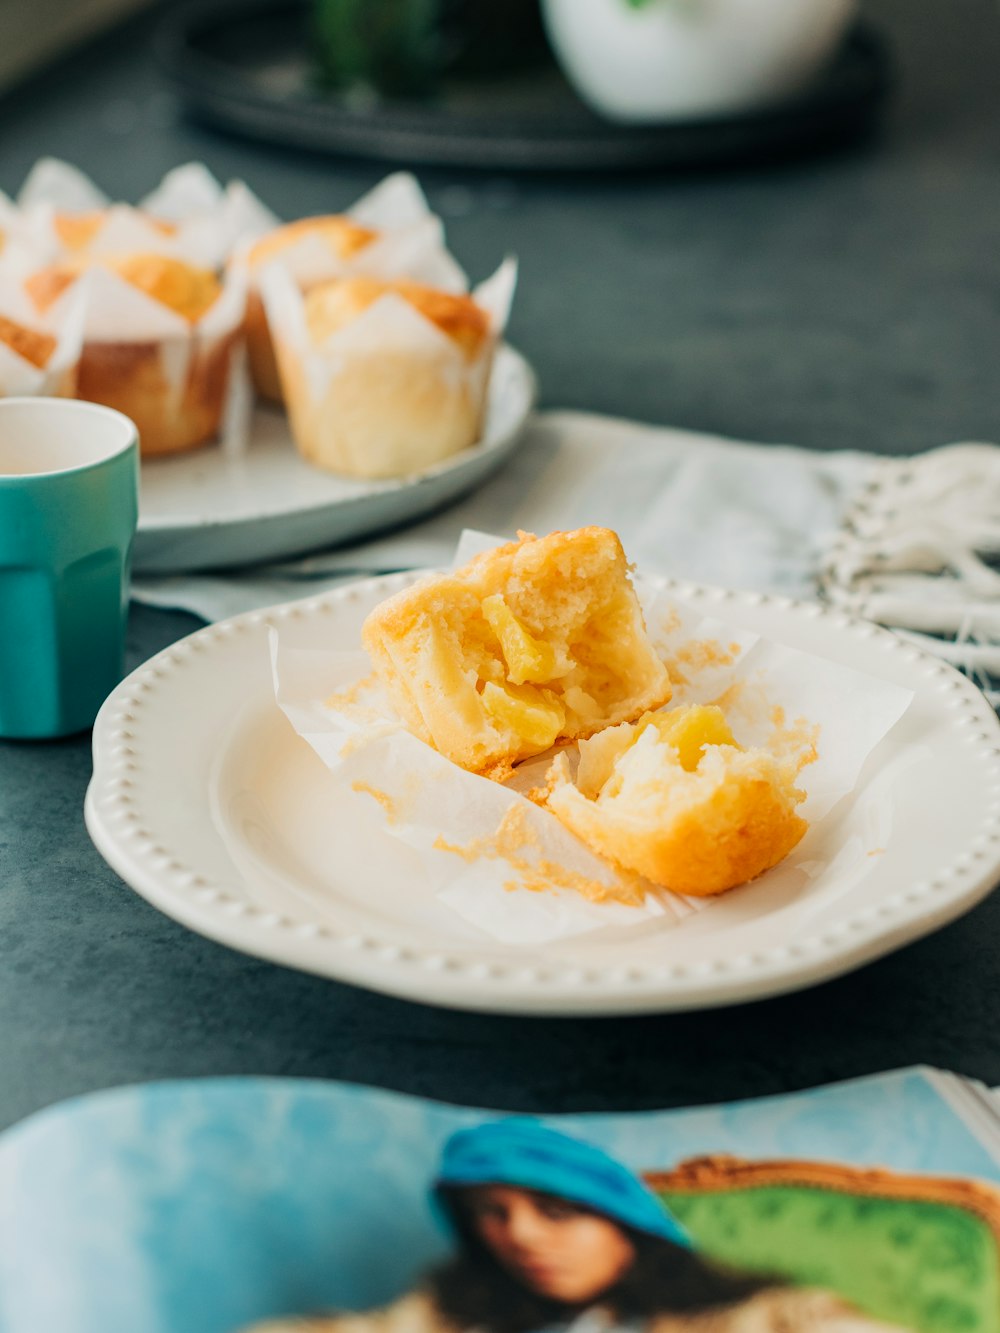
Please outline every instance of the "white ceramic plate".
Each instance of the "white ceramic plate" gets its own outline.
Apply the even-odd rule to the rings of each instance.
[[[975,905],[1000,880],[1000,725],[981,693],[951,667],[918,651],[890,632],[808,603],[681,584],[669,585],[679,602],[795,647],[893,681],[916,692],[908,712],[870,756],[856,791],[827,816],[844,835],[871,838],[871,811],[892,796],[892,830],[864,873],[817,899],[806,884],[793,894],[774,892],[766,879],[731,892],[677,926],[651,925],[584,935],[533,952],[495,943],[437,901],[411,891],[410,850],[379,833],[377,807],[347,816],[331,796],[330,775],[274,704],[267,641],[267,623],[295,620],[297,645],[357,648],[360,625],[374,604],[416,577],[405,573],[346,585],[318,598],[247,614],[204,629],[161,653],[129,677],[107,700],[94,727],[95,772],[85,803],[88,828],[99,850],[126,882],[167,914],[208,937],[280,963],[420,1001],[482,1011],[600,1014],[706,1007],[789,991],[840,974],[933,930]]]
[[[398,480],[364,481],[334,476],[303,461],[295,450],[283,411],[259,406],[254,414],[247,452],[233,457],[217,446],[142,464],[139,526],[133,550],[133,567],[136,573],[166,573],[258,563],[344,543],[411,521],[472,490],[504,462],[519,442],[536,397],[536,380],[526,360],[506,344],[498,350],[491,379],[482,439],[474,446],[420,474]]]

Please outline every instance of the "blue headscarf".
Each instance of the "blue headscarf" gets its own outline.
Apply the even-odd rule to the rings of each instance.
[[[454,1221],[440,1192],[443,1187],[498,1184],[534,1190],[579,1204],[630,1228],[690,1249],[691,1241],[674,1217],[633,1173],[597,1147],[550,1128],[532,1118],[514,1117],[457,1131],[446,1142],[434,1191],[450,1222]]]

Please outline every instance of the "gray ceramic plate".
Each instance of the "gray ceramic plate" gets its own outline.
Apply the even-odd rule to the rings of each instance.
[[[760,163],[845,143],[873,127],[891,85],[891,66],[885,40],[867,24],[858,24],[826,68],[794,97],[748,114],[625,127],[601,119],[582,103],[552,62],[503,77],[447,78],[438,96],[426,101],[384,99],[360,107],[317,86],[309,24],[310,6],[302,0],[190,0],[165,22],[159,37],[160,59],[189,112],[207,123],[271,143],[416,165],[459,165],[493,169],[572,170],[685,169]]]
[[[399,480],[361,482],[324,472],[303,461],[293,447],[284,413],[268,408],[257,408],[246,453],[232,457],[219,447],[144,463],[142,470],[140,516],[133,557],[135,573],[169,573],[252,564],[343,544],[415,520],[476,488],[509,457],[519,443],[535,400],[537,381],[522,355],[506,345],[499,349],[492,373],[483,437],[476,445],[425,472]]]

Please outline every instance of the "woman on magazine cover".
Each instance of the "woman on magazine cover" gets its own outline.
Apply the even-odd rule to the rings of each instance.
[[[255,1325],[252,1333],[529,1333],[809,1333],[888,1333],[888,1327],[862,1314],[831,1293],[721,1268],[699,1257],[679,1224],[640,1180],[602,1150],[528,1119],[512,1118],[459,1131],[447,1140],[433,1198],[458,1242],[452,1260],[431,1272],[416,1289],[386,1308],[366,1313],[286,1319]]]

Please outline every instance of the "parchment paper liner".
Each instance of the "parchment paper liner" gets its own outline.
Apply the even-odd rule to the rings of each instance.
[[[214,270],[220,269],[241,241],[251,239],[277,226],[277,219],[241,181],[232,181],[224,189],[202,163],[189,163],[168,172],[158,187],[133,207],[126,203],[113,203],[86,175],[69,164],[49,157],[36,163],[18,194],[17,204],[26,237],[38,263],[47,263],[71,253],[55,227],[56,213],[107,212],[84,249],[86,253],[109,253],[125,250],[144,250],[168,255]],[[170,234],[156,226],[157,219],[172,225]]]
[[[470,360],[458,345],[399,295],[388,293],[319,346],[313,346],[307,331],[303,295],[286,266],[270,264],[261,275],[261,286],[278,354],[293,438],[304,457],[330,470],[363,477],[401,476],[418,472],[474,443],[480,432],[495,344],[505,326],[516,283],[516,262],[508,258],[492,277],[475,289],[472,297],[489,315],[490,334],[478,356]]]
[[[341,277],[364,275],[387,280],[403,277],[451,292],[467,292],[469,283],[464,272],[447,250],[442,221],[432,213],[416,179],[408,173],[392,173],[346,211],[346,216],[380,234],[366,246],[350,256],[338,256],[320,236],[307,234],[273,259],[285,267],[302,293],[320,283]],[[260,284],[260,272],[250,269],[247,318],[248,352],[255,387],[264,397],[281,402],[283,391]],[[242,245],[237,262],[249,263],[250,242]]]
[[[298,733],[315,750],[333,776],[339,802],[375,801],[384,813],[384,836],[401,840],[419,852],[424,875],[414,892],[431,892],[484,933],[509,945],[530,946],[591,931],[657,923],[662,929],[697,911],[712,910],[717,900],[683,898],[634,878],[625,879],[584,847],[552,814],[528,801],[517,789],[535,785],[549,763],[544,756],[519,769],[515,782],[504,787],[461,770],[405,730],[387,702],[363,652],[320,652],[295,647],[294,624],[284,623],[270,635],[276,701]],[[871,851],[856,840],[841,844],[826,817],[855,786],[870,753],[907,709],[912,693],[897,686],[674,607],[669,594],[637,587],[654,640],[680,682],[669,708],[685,702],[708,702],[726,693],[727,717],[740,744],[769,744],[787,754],[816,737],[820,757],[800,774],[808,798],[800,808],[812,827],[786,860],[749,886],[732,892],[752,894],[763,884],[820,897],[844,891],[871,867]],[[633,907],[618,901],[595,901],[603,887],[618,886],[637,900]],[[883,792],[879,813],[883,838],[891,829],[891,806]]]

